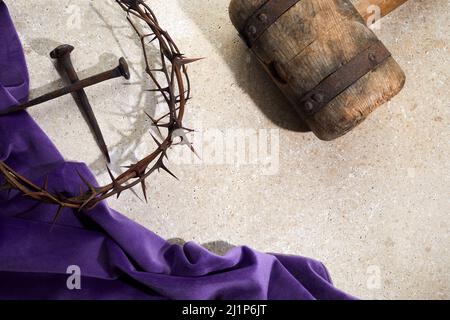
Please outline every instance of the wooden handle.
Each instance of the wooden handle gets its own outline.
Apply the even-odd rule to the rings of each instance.
[[[368,25],[372,24],[381,18],[385,16],[406,2],[408,0],[352,0],[353,3],[357,10],[361,15],[367,23]],[[380,16],[376,17],[377,11],[370,6],[375,6],[374,8],[378,7]]]

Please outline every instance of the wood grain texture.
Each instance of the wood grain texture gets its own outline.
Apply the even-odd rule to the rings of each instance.
[[[404,73],[392,57],[387,59],[375,69],[367,74],[338,96],[320,111],[312,116],[307,116],[299,106],[300,99],[320,83],[378,40],[376,36],[366,25],[360,14],[348,0],[301,0],[276,21],[255,43],[252,50],[273,80],[284,93],[313,132],[322,140],[333,140],[345,134],[359,124],[376,108],[390,99],[402,89],[405,79]],[[243,28],[249,16],[266,2],[265,0],[232,0],[230,7],[230,18],[239,31]]]

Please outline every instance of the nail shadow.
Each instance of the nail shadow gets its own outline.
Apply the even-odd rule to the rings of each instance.
[[[150,85],[146,71],[146,64],[144,56],[139,63],[129,65],[134,77],[131,82],[140,86],[140,93],[131,109],[125,108],[119,104],[114,107],[114,111],[109,112],[109,114],[120,115],[124,117],[131,124],[129,132],[125,132],[114,127],[109,128],[120,135],[120,139],[109,147],[112,160],[110,167],[113,173],[120,174],[123,170],[122,166],[130,164],[139,161],[134,151],[142,143],[149,137],[148,132],[152,130],[149,120],[145,115],[144,111],[155,118],[157,112],[156,108],[161,98],[157,93],[146,91]],[[98,18],[101,24],[113,37],[123,56],[127,58],[127,53],[117,35],[117,30],[121,27],[116,27],[102,14],[101,10],[97,9],[94,4],[91,4],[91,8]],[[96,175],[101,174],[105,172],[105,163],[101,156],[89,165]],[[147,50],[149,56],[157,56],[160,51],[148,45]],[[128,41],[134,42],[136,46],[141,47],[140,39],[133,33]],[[152,59],[149,63],[151,68],[156,67]],[[115,3],[109,4],[117,10]],[[125,25],[132,32],[131,26]],[[140,197],[135,193],[138,198]]]

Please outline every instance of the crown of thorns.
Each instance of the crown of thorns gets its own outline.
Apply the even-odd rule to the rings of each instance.
[[[110,183],[104,186],[97,187],[92,185],[88,180],[79,173],[80,181],[80,195],[70,197],[49,190],[47,176],[42,186],[38,185],[18,173],[4,162],[0,161],[0,174],[4,179],[0,191],[8,191],[17,190],[25,196],[43,203],[54,204],[57,208],[55,221],[65,207],[80,210],[88,210],[93,208],[105,199],[115,196],[119,197],[123,192],[136,186],[140,185],[147,202],[147,195],[146,180],[155,172],[164,171],[176,178],[166,165],[167,152],[170,147],[181,144],[186,145],[195,153],[193,146],[187,141],[186,134],[194,130],[183,127],[183,119],[187,103],[190,98],[191,87],[186,65],[199,59],[189,59],[184,56],[168,33],[162,29],[152,9],[142,0],[116,0],[117,4],[126,12],[126,18],[141,42],[147,73],[154,87],[148,91],[160,93],[167,107],[167,113],[156,119],[146,113],[159,134],[158,138],[150,133],[158,148],[138,162],[126,167],[126,171],[115,178],[109,167],[106,168],[111,179]],[[153,45],[159,47],[159,66],[155,69],[150,67],[148,52],[148,45]],[[140,23],[148,33],[143,33]],[[158,73],[162,74],[163,81],[157,80],[161,78]]]

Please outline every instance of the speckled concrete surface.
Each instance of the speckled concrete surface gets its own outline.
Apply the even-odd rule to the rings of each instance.
[[[384,20],[376,32],[407,73],[407,83],[400,95],[374,113],[364,124],[343,138],[330,143],[318,141],[312,134],[303,132],[295,114],[249,54],[229,21],[226,0],[159,0],[150,2],[163,23],[187,55],[208,57],[190,68],[194,98],[191,102],[187,123],[202,132],[214,129],[223,136],[228,129],[269,130],[279,138],[279,151],[274,159],[275,169],[267,173],[260,162],[240,166],[213,161],[183,164],[175,160],[171,166],[180,179],[179,183],[163,175],[155,176],[149,184],[150,204],[142,203],[131,193],[110,202],[113,207],[164,237],[198,241],[222,253],[228,246],[245,244],[263,251],[311,256],[323,261],[328,266],[337,286],[361,298],[370,299],[450,298],[450,254],[448,249],[450,228],[450,57],[450,2],[446,0],[412,0]],[[24,44],[32,81],[33,96],[62,85],[47,54],[58,44],[69,43],[77,47],[72,58],[82,78],[115,65],[118,58],[123,55],[133,64],[133,86],[123,86],[120,80],[87,90],[110,147],[116,170],[153,148],[148,132],[150,125],[143,114],[144,110],[158,113],[155,96],[140,93],[147,85],[142,82],[142,61],[140,50],[120,11],[112,1],[61,0],[7,1]],[[66,158],[88,163],[102,181],[106,181],[105,164],[71,97],[64,97],[32,111],[32,115],[54,141]]]

